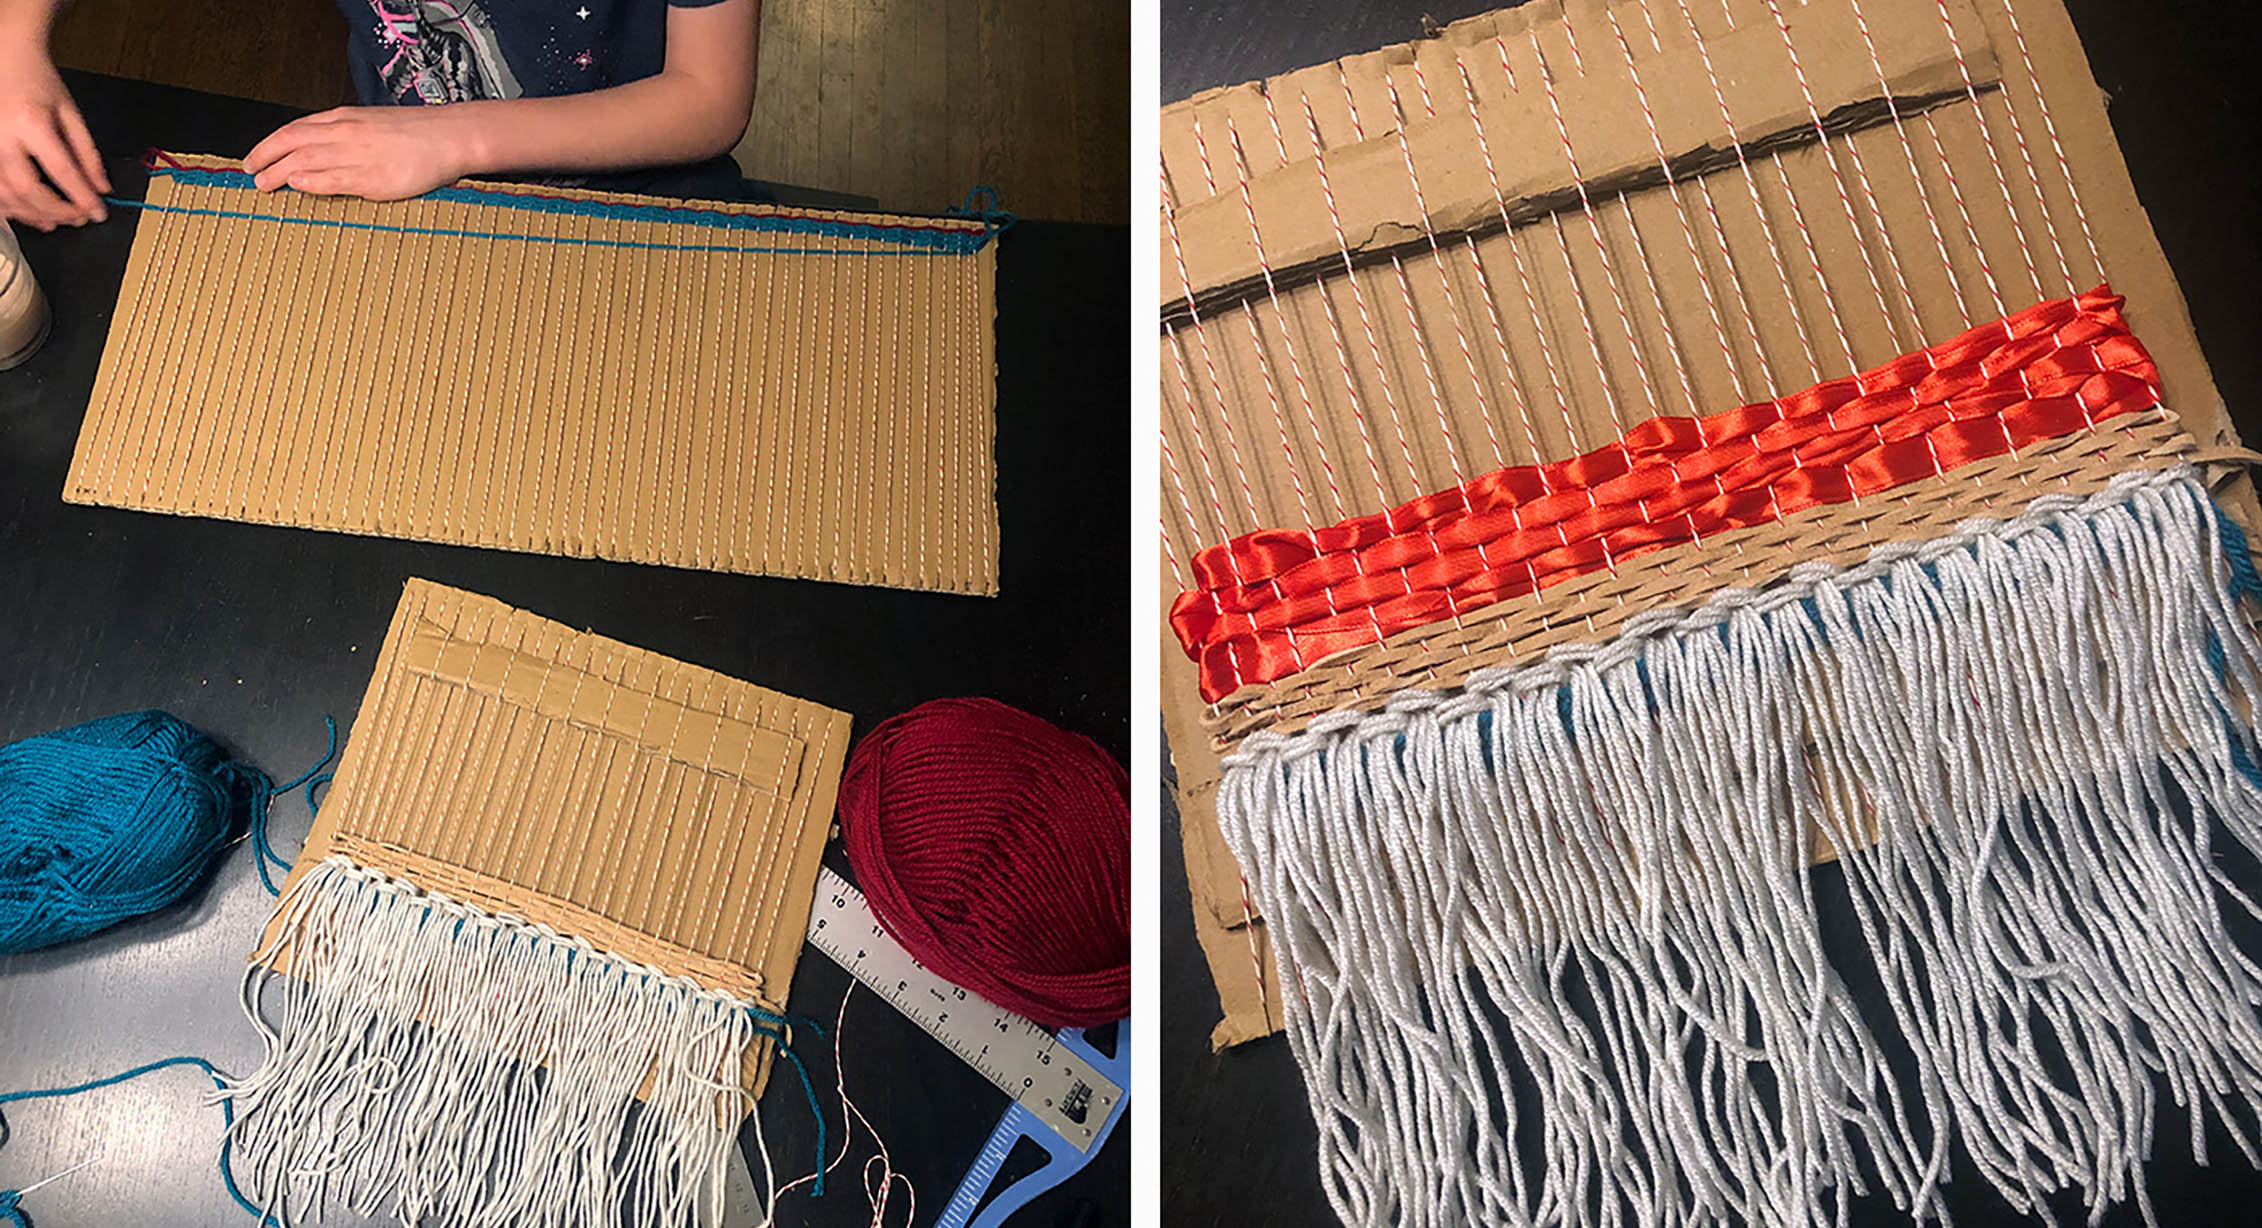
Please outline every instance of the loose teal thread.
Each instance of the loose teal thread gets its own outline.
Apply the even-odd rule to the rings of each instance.
[[[821,1041],[827,1038],[825,1030],[813,1020],[803,1016],[778,1014],[759,1007],[747,1007],[757,1021],[757,1030],[778,1041],[778,1051],[794,1067],[802,1085],[816,1125],[816,1161],[812,1197],[821,1197],[825,1192],[828,1127],[806,1065],[791,1046],[791,1032],[794,1027],[803,1026],[816,1033]]]
[[[288,874],[292,863],[275,852],[266,835],[267,819],[274,799],[305,786],[309,813],[315,812],[314,786],[318,779],[327,780],[324,770],[335,759],[338,748],[337,725],[332,715],[324,714],[328,743],[323,757],[299,777],[287,784],[275,786],[262,774],[252,771],[256,777],[250,827],[251,839],[255,849],[255,865],[262,883],[270,895],[279,896],[280,891],[270,874],[270,865]]]
[[[184,1055],[155,1061],[122,1073],[69,1087],[34,1089],[0,1094],[0,1105],[44,1099],[67,1097],[116,1085],[162,1069],[179,1066],[195,1066],[212,1080],[218,1090],[225,1091],[225,1081],[209,1062],[199,1057]],[[229,1135],[234,1122],[232,1102],[223,1098],[224,1133],[219,1156],[219,1170],[228,1193],[241,1208],[259,1219],[261,1226],[280,1223],[271,1213],[263,1212],[243,1195],[232,1174]],[[0,1216],[23,1228],[28,1228],[29,1221],[21,1209],[19,1190],[0,1190]],[[6,1132],[0,1129],[0,1140],[5,1140]]]
[[[105,196],[104,200],[115,207],[153,212],[270,222],[281,224],[423,236],[516,241],[574,247],[606,248],[697,253],[780,254],[823,256],[941,256],[967,253],[937,249],[849,249],[786,247],[752,247],[723,244],[685,244],[564,236],[548,236],[437,227],[410,226],[320,218],[280,216],[242,211],[154,204]]]
[[[269,876],[269,865],[271,861],[287,871],[288,863],[275,853],[265,833],[274,792],[271,779],[258,769],[244,764],[229,764],[226,768],[236,788],[245,794],[248,819],[246,836],[254,851],[254,866],[270,895],[279,895],[279,890]]]
[[[325,772],[308,780],[304,787],[304,794],[309,813],[318,816],[319,804],[317,793],[318,788],[330,784],[334,778],[334,773]]]
[[[333,715],[324,714],[327,738],[327,747],[325,753],[318,762],[292,781],[274,788],[271,795],[279,796],[309,783],[335,758],[338,748],[337,725]]]
[[[2257,572],[2247,534],[2218,501],[2211,508],[2228,574],[2227,590],[2235,603],[2250,611],[2262,596],[2262,573]],[[2218,712],[2223,722],[2225,743],[2233,768],[2252,785],[2262,789],[2262,764],[2258,764],[2246,747],[2253,727],[2217,700]],[[2210,628],[2207,640],[2207,656],[2218,683],[2228,683],[2228,660],[2218,634]]]
[[[2262,574],[2258,574],[2245,532],[2218,503],[2213,510],[2218,526],[2218,536],[2231,577],[2231,591],[2233,596],[2243,601],[2262,597]]]
[[[961,204],[948,211],[954,215],[978,218],[985,223],[985,236],[996,234],[1018,223],[1017,215],[1003,209],[1000,196],[995,188],[985,184],[970,189]],[[986,207],[977,204],[985,198],[988,202]]]

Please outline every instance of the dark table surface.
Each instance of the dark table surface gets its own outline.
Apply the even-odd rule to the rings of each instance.
[[[2132,177],[2182,288],[2215,378],[2246,441],[2262,440],[2262,243],[2262,180],[2252,156],[2262,100],[2262,24],[2252,6],[2215,1],[2160,4],[2068,0],[2096,78],[2111,97],[2110,114]],[[1318,1183],[1315,1128],[1287,1042],[1277,1036],[1214,1055],[1207,1040],[1218,1013],[1215,992],[1194,935],[1174,802],[1166,788],[1162,898],[1161,1206],[1171,1228],[1302,1226],[1335,1223]],[[1425,19],[1441,23],[1504,6],[1500,0],[1319,0],[1239,0],[1222,4],[1166,0],[1160,13],[1161,98],[1167,103],[1213,87],[1272,75],[1421,36]],[[2181,1109],[2164,1108],[2149,1172],[2152,1196],[2164,1226],[2250,1224],[2262,1203],[2262,1176],[2246,1166],[2219,1128],[2211,1133],[2212,1169],[2194,1164]],[[1950,1207],[1960,1225],[2029,1225],[1965,1165],[1950,1188]],[[1846,915],[1842,884],[1834,870],[1816,872],[1824,917]],[[1906,1224],[1888,1201],[1857,1206],[1856,1224]],[[2081,1223],[2081,1209],[2068,1199],[2052,1206],[2059,1222]],[[2135,1208],[2123,1205],[2106,1216],[2111,1226],[2140,1224]]]
[[[55,335],[29,365],[0,376],[0,742],[126,709],[168,708],[282,779],[321,754],[325,712],[350,722],[405,578],[423,576],[852,713],[858,732],[932,697],[994,695],[1127,753],[1128,235],[1123,229],[1026,222],[1003,237],[998,272],[998,459],[1003,596],[984,599],[515,554],[64,505],[59,497],[134,231],[130,212],[99,228],[22,238],[27,257],[55,304]],[[241,968],[270,904],[246,856],[232,856],[180,904],[74,945],[0,961],[0,1091],[81,1081],[174,1053],[196,1053],[237,1074],[257,1065],[259,1041],[234,1004]],[[99,1164],[30,1196],[40,1226],[249,1223],[224,1195],[214,1168],[222,1123],[194,1072],[176,1071],[70,1101],[10,1107],[0,1187],[20,1186],[100,1152]],[[917,1187],[920,1225],[932,1223],[1007,1104],[1007,1097],[869,992],[857,992],[845,1028],[849,1090]],[[146,146],[239,155],[292,113],[277,107],[81,74],[70,79],[124,197],[141,193],[135,158]],[[1123,1129],[1077,1178],[1020,1213],[1019,1225],[1127,1223],[1129,1130]],[[816,1145],[806,1100],[792,1087],[766,1097],[760,1113],[780,1179],[806,1171]],[[781,1224],[849,1225],[870,1219],[855,1174],[870,1141],[861,1140],[824,1200],[789,1195]],[[830,1021],[849,982],[823,955],[804,952],[789,1008]],[[277,808],[275,838],[288,856],[310,820],[297,802]],[[812,1073],[831,1087],[829,1054]]]

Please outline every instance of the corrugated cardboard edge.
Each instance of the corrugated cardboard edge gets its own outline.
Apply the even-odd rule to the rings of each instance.
[[[998,504],[996,450],[998,426],[998,371],[996,327],[998,312],[998,297],[996,288],[998,243],[994,242],[985,246],[978,256],[981,285],[980,301],[989,304],[981,319],[980,336],[983,358],[979,368],[987,377],[987,412],[982,418],[983,438],[981,471],[987,483],[986,498],[982,502],[988,529],[985,539],[988,546],[987,568],[988,588],[978,595],[997,596],[1001,587],[1003,547],[1001,515]]]
[[[2058,0],[2024,0],[2018,13],[2038,87],[2051,106],[2059,139],[2116,291],[2125,296],[2128,323],[2159,364],[2167,403],[2203,447],[2236,447],[2241,442],[2200,348],[2185,299],[2136,193],[2098,86],[2070,17]],[[1214,796],[1222,771],[1219,754],[1206,732],[1196,669],[1167,630],[1167,611],[1175,593],[1166,561],[1162,588],[1163,715],[1178,776],[1184,851],[1197,923],[1226,1014],[1212,1035],[1221,1049],[1278,1028],[1249,1007],[1260,999],[1259,972],[1272,976],[1269,950],[1261,967],[1251,965],[1244,939],[1237,956],[1225,940],[1252,926],[1243,919],[1238,867],[1228,852],[1222,860],[1204,850],[1225,847],[1216,827]],[[2215,491],[2237,520],[2252,532],[2262,521],[2251,477],[2241,472]],[[1980,9],[2008,73],[2026,71],[2008,23],[1994,4]],[[1393,48],[1374,56],[1403,56]]]
[[[1211,1046],[1215,1052],[1269,1035],[1282,1026],[1277,979],[1266,927],[1261,920],[1239,925],[1226,923],[1198,904],[1193,911],[1194,929],[1218,993],[1222,1017],[1211,1032]],[[1214,839],[1215,825],[1190,823],[1181,809],[1182,848],[1190,866],[1200,855],[1193,846],[1206,828]]]

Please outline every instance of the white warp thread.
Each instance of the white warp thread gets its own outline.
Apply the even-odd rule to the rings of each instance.
[[[332,856],[305,875],[281,904],[292,972],[279,976],[259,957],[245,979],[244,1008],[267,1042],[263,1065],[222,1093],[234,1102],[233,1167],[247,1197],[284,1223],[317,1221],[338,1204],[367,1217],[500,1228],[720,1223],[726,1162],[748,1099],[735,1077],[757,1032],[751,1003],[614,956],[517,918],[490,914]],[[272,980],[268,1013],[260,1009],[261,990]]]
[[[2204,1159],[2203,1115],[2217,1118],[2252,1161],[2262,1094],[2262,974],[2225,931],[2221,902],[2255,912],[2215,863],[2210,820],[2251,853],[2262,851],[2262,792],[2252,775],[2262,650],[2233,592],[2216,509],[2191,469],[2125,475],[2095,497],[2042,496],[2011,522],[1969,521],[1945,539],[1883,548],[1856,569],[1803,565],[1763,590],[1725,590],[1695,609],[1644,613],[1611,642],[1555,650],[1544,663],[1482,671],[1462,691],[1399,694],[1379,713],[1326,716],[1295,735],[1256,734],[1227,763],[1219,819],[1269,925],[1291,1041],[1319,1128],[1322,1183],[1348,1226],[1842,1224],[1850,1195],[1879,1188],[1917,1219],[1939,1219],[1951,1138],[2020,1209],[2061,1188],[2080,1189],[2092,1215],[2130,1198],[2151,1218],[2141,1173],[2156,1119],[2153,1074],[2192,1112],[2191,1138]],[[1807,869],[1818,832],[1836,850],[1891,1018],[1918,1057],[1914,1081],[1895,1075],[1823,948]]]

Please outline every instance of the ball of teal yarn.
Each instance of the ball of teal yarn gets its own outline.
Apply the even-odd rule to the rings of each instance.
[[[210,738],[166,712],[146,711],[107,717],[0,747],[0,955],[35,950],[86,936],[168,905],[192,888],[233,834],[240,791],[238,768]]]

